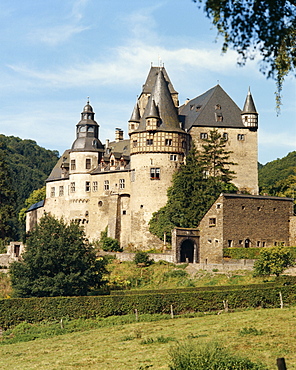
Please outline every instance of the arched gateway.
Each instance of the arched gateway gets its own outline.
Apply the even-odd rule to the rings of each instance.
[[[172,233],[172,249],[174,254],[174,258],[176,263],[184,262],[191,263],[199,263],[199,233],[198,229],[175,228]]]

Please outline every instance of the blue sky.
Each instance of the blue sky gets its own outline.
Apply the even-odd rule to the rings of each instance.
[[[296,80],[291,76],[286,79],[283,91],[283,106],[279,118],[275,113],[274,81],[266,79],[259,71],[258,58],[243,67],[237,67],[237,54],[232,50],[221,56],[221,39],[216,40],[217,33],[203,12],[190,0],[49,0],[45,1],[27,0],[12,0],[0,3],[0,39],[1,47],[0,70],[0,133],[34,140],[43,148],[59,150],[60,154],[71,146],[75,138],[75,128],[88,96],[96,114],[96,119],[100,126],[100,139],[104,143],[107,138],[113,140],[115,128],[120,126],[127,133],[127,124],[137,97],[147,76],[151,63],[156,67],[162,61],[179,96],[180,103],[201,94],[219,83],[241,109],[250,86],[259,115],[259,162],[264,163],[285,156],[296,147]]]

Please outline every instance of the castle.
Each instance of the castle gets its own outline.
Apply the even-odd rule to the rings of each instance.
[[[234,183],[241,192],[247,192],[255,196],[258,194],[257,147],[258,114],[250,91],[248,93],[242,110],[236,105],[219,84],[194,99],[188,100],[184,104],[179,106],[178,95],[164,67],[156,67],[152,66],[135,105],[128,123],[128,131],[129,139],[124,139],[123,131],[117,127],[115,134],[115,140],[102,143],[99,138],[99,126],[95,119],[94,111],[88,100],[81,114],[81,119],[76,126],[76,139],[73,143],[71,149],[65,151],[56,164],[46,182],[46,199],[32,206],[27,213],[26,227],[29,231],[45,212],[67,220],[76,220],[84,227],[86,235],[90,240],[98,240],[103,230],[108,229],[108,235],[119,240],[122,247],[134,246],[138,248],[143,248],[159,246],[160,240],[149,232],[149,222],[153,213],[165,205],[167,200],[167,189],[171,185],[172,175],[183,162],[192,141],[199,150],[212,129],[216,128],[226,141],[226,150],[231,152],[230,161],[237,164],[231,170],[235,171]]]

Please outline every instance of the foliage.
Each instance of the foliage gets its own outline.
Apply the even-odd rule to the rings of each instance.
[[[143,251],[136,251],[133,262],[137,265],[142,264],[140,265],[149,266],[152,262],[153,261],[149,258],[149,254],[147,252]]]
[[[15,215],[14,206],[16,198],[16,194],[13,188],[13,176],[7,161],[8,153],[6,145],[0,141],[0,240],[3,240],[5,243],[14,238],[15,232],[13,225],[13,220]]]
[[[15,216],[12,212],[9,221],[14,231],[10,239],[18,240],[24,232],[24,225],[18,221],[17,216],[20,210],[24,205],[25,200],[29,197],[33,190],[38,189],[43,186],[45,180],[56,163],[58,159],[58,152],[56,151],[47,150],[37,145],[35,141],[31,140],[23,140],[17,137],[1,135],[0,133],[0,148],[4,149],[6,165],[8,169],[7,174],[11,173],[11,179],[9,183],[2,185],[1,183],[1,192],[5,191],[14,192],[15,194],[15,198],[12,197],[15,212]],[[0,181],[2,180],[2,176],[0,176]]]
[[[234,177],[235,172],[230,170],[229,167],[230,166],[236,165],[236,163],[229,161],[229,157],[232,152],[225,150],[226,145],[226,141],[220,134],[216,128],[210,131],[209,139],[202,139],[206,143],[202,145],[203,151],[200,155],[200,161],[202,164],[203,170],[208,174],[206,175],[218,182],[228,184]]]
[[[295,71],[296,63],[296,7],[295,1],[287,0],[252,0],[246,1],[224,0],[193,0],[195,3],[204,3],[204,10],[213,23],[216,27],[219,35],[223,35],[224,41],[222,51],[226,52],[230,47],[237,51],[239,58],[238,63],[244,65],[248,59],[254,59],[259,52],[262,58],[261,63],[261,71],[269,77],[275,77],[277,86],[276,101],[278,110],[281,103],[281,92],[284,79],[289,73]]]
[[[246,248],[238,247],[232,247],[228,248],[223,248],[223,257],[226,257],[234,259],[258,259],[259,256],[261,251],[261,248],[255,247]],[[293,259],[296,259],[296,247],[286,247],[290,252],[292,255]],[[270,247],[265,247],[268,248]]]
[[[118,240],[107,236],[108,231],[107,230],[107,226],[105,230],[101,232],[101,237],[99,243],[94,243],[97,244],[98,244],[99,248],[103,250],[103,251],[112,252],[122,252],[123,250],[120,246],[120,244]]]
[[[278,276],[287,268],[293,266],[295,260],[289,248],[285,247],[273,247],[269,248],[265,248],[260,251],[259,258],[255,261],[254,268],[254,275],[261,276],[274,274]]]
[[[25,205],[20,211],[18,216],[20,221],[24,222],[25,220],[26,215],[25,213],[29,207],[42,200],[45,199],[46,195],[46,186],[43,186],[42,188],[34,190],[30,195],[25,201]]]
[[[237,190],[235,186],[229,182],[233,172],[227,169],[231,162],[228,162],[229,152],[224,151],[224,143],[220,135],[214,130],[210,133],[210,138],[204,145],[204,152],[198,153],[193,145],[186,158],[186,161],[173,176],[172,185],[168,190],[168,199],[167,204],[158,211],[154,213],[149,223],[149,231],[163,240],[165,233],[167,242],[171,242],[171,231],[174,227],[191,228],[197,227],[200,221],[222,191],[232,192]]]
[[[287,181],[288,178],[295,176],[296,162],[296,151],[292,151],[286,156],[280,159],[277,159],[266,164],[260,168],[258,172],[260,192],[262,194],[267,193],[268,195],[277,196],[279,192],[283,191],[288,189],[283,189],[283,186],[286,180],[289,185],[290,180]],[[296,186],[296,181],[292,182],[289,187],[291,192]]]
[[[194,344],[188,341],[184,343],[179,343],[171,348],[169,352],[171,362],[169,368],[171,370],[245,370],[251,369],[256,370],[268,370],[265,366],[261,364],[252,362],[248,359],[240,357],[231,353],[226,349],[217,344],[212,342],[204,344]]]
[[[135,308],[142,314],[163,313],[170,314],[172,305],[175,315],[186,313],[195,312],[203,312],[220,311],[223,307],[223,300],[227,300],[229,309],[253,308],[258,307],[267,308],[279,306],[279,291],[281,291],[285,304],[296,304],[296,293],[294,285],[289,286],[258,288],[219,290],[209,290],[192,292],[170,293],[165,294],[159,293],[154,294],[101,296],[63,297],[38,297],[25,299],[19,298],[6,299],[0,300],[0,327],[7,328],[25,321],[31,323],[65,317],[70,319],[104,317],[116,315],[124,315],[134,313]]]
[[[27,239],[26,249],[21,262],[15,262],[11,265],[10,270],[12,285],[15,295],[21,297],[30,297],[86,295],[90,288],[98,288],[104,285],[103,275],[106,271],[105,267],[107,262],[103,259],[97,259],[94,249],[90,245],[85,237],[84,233],[77,223],[72,222],[68,225],[62,220],[58,220],[49,215],[45,215],[40,220]]]

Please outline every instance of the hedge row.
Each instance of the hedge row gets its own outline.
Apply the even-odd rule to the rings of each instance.
[[[175,294],[188,292],[205,291],[225,291],[239,289],[259,289],[267,287],[271,287],[278,286],[278,283],[274,282],[265,282],[267,283],[242,285],[212,286],[193,287],[173,288],[149,290],[111,290],[110,295],[132,295],[155,294],[162,294],[177,293]]]
[[[88,318],[103,317],[128,314],[133,313],[136,308],[139,313],[170,313],[170,309],[172,304],[175,314],[179,314],[189,312],[199,312],[214,311],[223,309],[223,300],[227,300],[229,309],[255,307],[279,307],[280,303],[279,298],[279,291],[282,292],[284,303],[289,305],[296,303],[296,290],[294,286],[289,286],[255,289],[246,289],[222,291],[207,291],[180,293],[140,295],[81,297],[57,297],[16,299],[4,299],[0,300],[0,327],[7,328],[24,321],[32,323],[47,320],[59,320],[63,318],[75,319],[80,318]]]
[[[246,248],[242,247],[232,247],[228,248],[223,248],[223,257],[226,257],[234,259],[257,259],[259,256],[260,252],[263,248],[255,247]],[[294,258],[296,259],[296,247],[288,247],[290,250]]]

